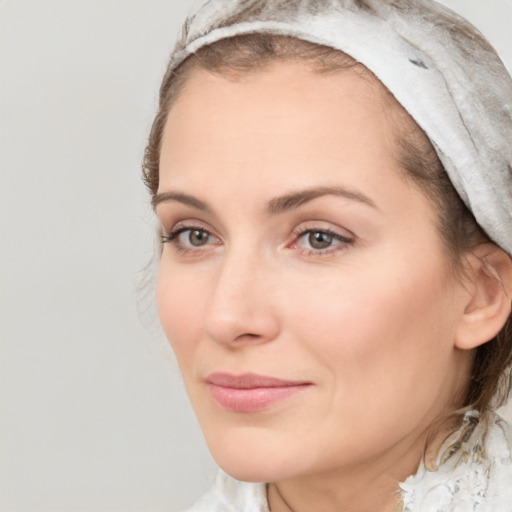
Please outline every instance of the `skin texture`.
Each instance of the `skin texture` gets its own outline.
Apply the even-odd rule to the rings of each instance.
[[[471,287],[450,276],[430,201],[397,170],[394,128],[379,86],[349,70],[319,76],[298,63],[282,63],[236,80],[195,69],[171,110],[163,138],[160,168],[160,197],[156,209],[164,234],[180,229],[200,230],[201,246],[188,230],[164,244],[158,278],[158,307],[163,328],[175,352],[191,400],[212,454],[224,471],[241,480],[270,482],[268,494],[272,512],[386,511],[395,509],[397,483],[415,471],[422,455],[425,432],[434,419],[454,406],[454,398],[468,381],[471,352],[457,348],[461,326],[471,301]],[[308,383],[301,391],[256,413],[226,411],[212,398],[205,380],[214,371],[236,375],[252,373]],[[328,194],[284,208],[275,198],[318,187],[344,188],[344,195]],[[330,230],[340,237],[324,250],[312,247],[310,234]]]

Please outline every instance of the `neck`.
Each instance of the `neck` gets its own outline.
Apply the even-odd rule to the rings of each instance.
[[[398,486],[398,480],[389,474],[381,474],[376,477],[368,472],[356,471],[345,474],[340,473],[336,475],[319,475],[315,477],[300,478],[269,484],[268,489],[268,498],[270,512],[396,512],[401,510],[401,501]]]
[[[425,433],[411,442],[400,443],[370,462],[366,461],[357,465],[320,474],[303,476],[269,484],[267,489],[270,512],[395,512],[402,511],[402,505],[399,484],[409,476],[416,473],[420,462],[425,455],[425,445],[426,437]],[[433,457],[440,445],[456,427],[453,422],[447,422],[435,438],[428,443],[429,447],[427,458]]]

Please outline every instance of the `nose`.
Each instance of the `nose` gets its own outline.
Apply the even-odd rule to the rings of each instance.
[[[209,337],[218,343],[235,347],[239,347],[245,344],[265,343],[274,340],[279,335],[280,323],[277,309],[274,305],[275,275],[271,265],[265,262],[263,258],[249,257],[234,251],[225,257],[221,265],[206,308],[204,319],[204,328]]]

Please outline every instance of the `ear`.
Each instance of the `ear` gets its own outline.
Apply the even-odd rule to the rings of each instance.
[[[512,292],[512,259],[500,248],[491,242],[480,245],[467,256],[467,279],[466,283],[468,294],[463,315],[457,329],[456,340],[456,346],[460,349],[468,350],[473,349],[493,339],[500,331],[509,317],[511,310],[510,290]]]

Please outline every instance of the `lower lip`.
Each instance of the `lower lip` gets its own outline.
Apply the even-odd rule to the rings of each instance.
[[[224,409],[232,412],[243,413],[248,413],[262,411],[306,389],[310,384],[272,387],[240,388],[234,388],[221,386],[209,383],[208,386],[209,391],[214,400]]]

